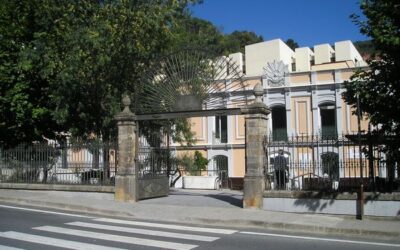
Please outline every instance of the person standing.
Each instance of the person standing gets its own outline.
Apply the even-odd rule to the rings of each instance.
[[[286,180],[286,170],[288,170],[287,161],[283,154],[283,150],[281,149],[280,149],[277,156],[275,156],[274,161],[275,179],[276,179],[277,189],[283,189],[285,188]]]

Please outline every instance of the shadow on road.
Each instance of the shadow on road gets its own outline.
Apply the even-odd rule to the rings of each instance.
[[[234,206],[236,206],[242,208],[242,196],[229,194],[222,193],[222,194],[211,195],[211,194],[205,196],[209,197],[223,201],[229,203]]]
[[[193,197],[202,197],[204,198],[204,202],[207,203],[205,199],[210,198],[215,199],[230,204],[230,205],[242,208],[242,196],[240,193],[220,192],[213,190],[209,191],[203,190],[170,190],[170,195],[184,197],[184,196]]]

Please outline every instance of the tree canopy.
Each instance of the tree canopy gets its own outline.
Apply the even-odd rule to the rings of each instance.
[[[116,132],[113,117],[120,109],[120,100],[123,93],[136,94],[140,85],[140,79],[144,71],[151,66],[159,56],[186,46],[205,48],[218,54],[242,51],[246,44],[262,41],[262,37],[252,32],[238,31],[225,35],[210,22],[191,16],[187,6],[203,2],[199,0],[108,0],[56,1],[46,0],[28,1],[3,0],[0,8],[0,142],[11,146],[23,142],[41,141],[45,138],[56,139],[63,131],[83,139],[98,138],[109,139]],[[186,131],[187,126],[181,125]]]
[[[346,90],[344,96],[347,102],[357,108],[357,99],[359,99],[361,111],[368,116],[370,122],[375,128],[374,133],[381,135],[390,136],[391,140],[386,140],[386,146],[384,149],[390,159],[400,159],[400,115],[400,95],[400,4],[395,0],[366,0],[361,2],[361,9],[367,20],[355,15],[352,16],[355,23],[359,26],[362,33],[372,38],[371,42],[377,51],[379,60],[374,60],[375,56],[368,60],[369,67],[356,72],[350,81],[345,84]]]
[[[44,137],[55,138],[58,132],[70,132],[74,135],[84,138],[95,136],[108,139],[115,129],[112,118],[120,109],[120,99],[123,92],[135,93],[143,69],[149,66],[156,56],[169,49],[175,38],[171,31],[178,21],[188,15],[187,6],[200,1],[192,0],[167,1],[163,0],[143,1],[120,0],[112,1],[57,1],[45,0],[31,1],[25,0],[19,1],[5,0],[0,7],[0,93],[0,141],[9,144],[15,144],[40,140]]]
[[[190,16],[191,15],[187,15],[179,19],[175,25],[172,30],[173,42],[173,46],[171,49],[181,48],[206,49],[215,54],[220,54],[222,51],[221,46],[221,42],[223,38],[223,35],[219,29],[210,22],[205,20]]]
[[[298,43],[293,40],[294,39],[288,38],[290,39],[287,39],[285,43],[294,51],[295,49],[299,47]]]
[[[353,43],[357,50],[363,57],[368,59],[377,54],[377,52],[371,40],[367,40],[365,41],[357,41]]]
[[[48,66],[50,64],[55,67],[46,54],[50,50],[47,44],[54,43],[49,39],[46,45],[40,41],[50,33],[57,36],[53,29],[57,26],[49,22],[48,10],[49,6],[47,2],[31,1],[3,1],[0,7],[0,101],[0,141],[9,144],[16,144],[22,141],[42,140],[42,136],[53,137],[55,132],[59,130],[58,126],[52,118],[52,111],[55,107],[50,104],[50,79],[53,72]],[[57,7],[52,14],[56,16],[61,16]]]
[[[256,33],[248,31],[235,31],[230,34],[226,35],[225,35],[222,41],[222,52],[225,54],[234,53],[238,52],[245,53],[245,46],[251,44],[258,43],[264,41],[263,37],[256,34]]]
[[[263,37],[256,34],[256,33],[249,31],[234,31],[229,34],[224,34],[220,29],[210,22],[199,18],[189,16],[185,16],[184,18],[180,19],[178,24],[173,31],[175,40],[175,46],[180,47],[191,47],[204,48],[217,55],[227,55],[231,53],[241,52],[244,53],[246,45],[257,43],[263,41]]]

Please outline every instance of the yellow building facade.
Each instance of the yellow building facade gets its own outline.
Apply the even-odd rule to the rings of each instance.
[[[261,83],[264,90],[263,102],[272,110],[268,121],[269,127],[265,134],[275,142],[282,142],[282,145],[266,151],[266,157],[271,160],[281,148],[287,157],[303,163],[320,161],[322,153],[316,149],[307,145],[303,147],[290,147],[284,142],[299,138],[322,136],[341,136],[347,134],[353,134],[358,132],[358,120],[351,107],[344,102],[341,94],[345,91],[343,83],[350,79],[356,69],[368,67],[351,41],[336,42],[333,46],[326,44],[316,45],[312,48],[307,47],[291,50],[280,38],[269,41],[245,46],[245,55],[237,53],[228,56],[240,67],[246,89],[251,91],[257,83]],[[220,170],[226,171],[231,183],[240,182],[245,173],[245,117],[241,115],[230,116],[199,117],[189,119],[197,142],[193,146],[184,148],[177,144],[172,144],[175,151],[200,151],[209,161],[207,168],[209,176]],[[359,150],[342,147],[332,150],[343,161],[350,155],[360,154]],[[361,130],[368,131],[368,121],[361,119]],[[292,173],[292,177],[300,175],[306,171],[302,169]],[[339,176],[346,176],[345,169],[340,171]],[[318,174],[323,177],[325,170],[319,170]],[[360,171],[356,170],[354,176],[358,175]]]

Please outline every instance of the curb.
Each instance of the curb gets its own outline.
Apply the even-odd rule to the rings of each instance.
[[[210,225],[220,225],[235,227],[249,227],[261,229],[266,229],[283,231],[297,233],[305,233],[339,235],[337,236],[343,235],[365,237],[370,237],[394,239],[398,239],[400,236],[400,232],[394,232],[382,231],[359,229],[351,229],[321,226],[303,225],[287,223],[267,222],[258,221],[250,220],[233,220],[229,221],[221,220],[212,220],[200,218],[190,218],[190,222],[196,222],[205,224]]]
[[[50,202],[46,202],[26,199],[18,198],[0,197],[0,202],[4,202],[10,204],[34,206],[34,207],[47,208],[55,209],[73,212],[83,213],[97,215],[115,217],[115,214],[118,213],[118,217],[131,218],[136,218],[133,214],[122,212],[118,212],[111,210],[107,210],[94,208],[85,206],[75,205],[67,205],[63,203]]]
[[[115,188],[113,186],[79,185],[73,185],[53,184],[49,184],[27,183],[0,183],[0,189],[20,190],[31,191],[56,191],[79,192],[95,192],[110,193],[114,193]]]
[[[180,223],[198,224],[227,227],[248,227],[258,229],[263,229],[276,230],[297,233],[327,234],[341,236],[345,235],[362,237],[375,238],[398,239],[400,236],[400,232],[383,231],[360,229],[339,228],[314,225],[303,225],[290,223],[272,222],[249,220],[243,220],[239,219],[235,220],[220,220],[192,217],[186,217],[178,219],[162,219],[157,221]],[[38,201],[34,200],[20,198],[0,197],[0,202],[44,208],[49,208],[72,212],[85,213],[99,216],[116,217],[129,219],[156,220],[152,218],[139,218],[133,213],[121,212],[113,210],[109,210],[99,209],[81,205],[67,205],[63,203]]]

